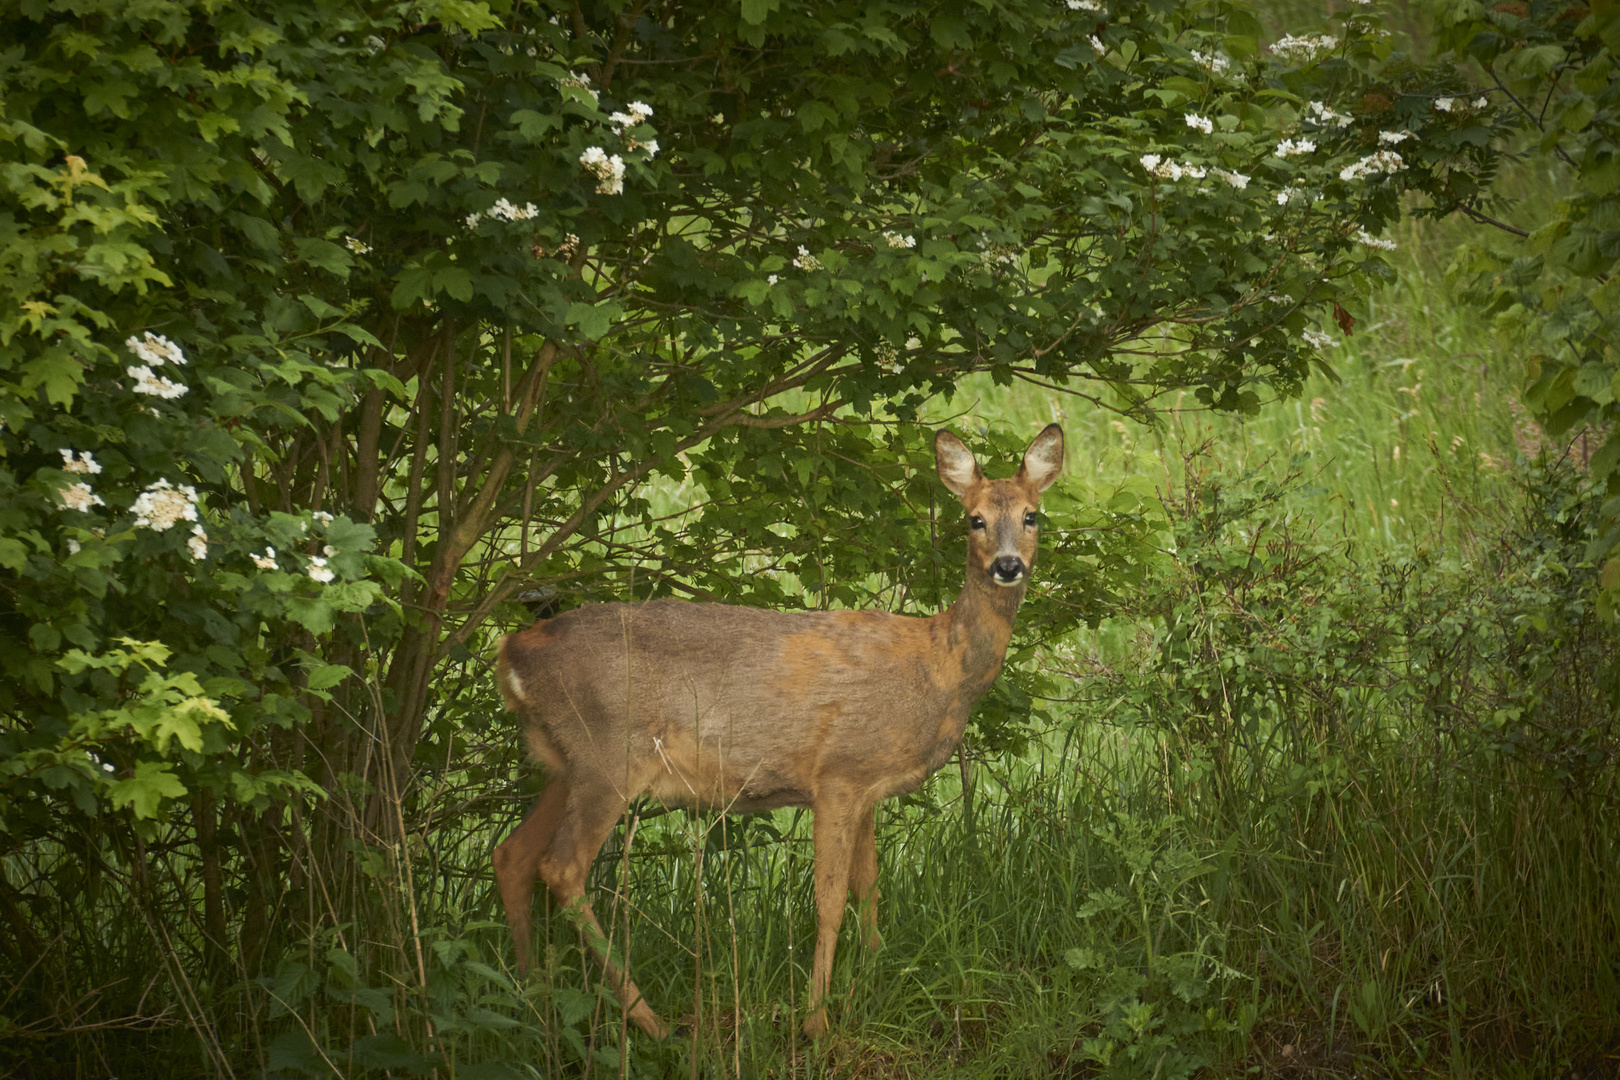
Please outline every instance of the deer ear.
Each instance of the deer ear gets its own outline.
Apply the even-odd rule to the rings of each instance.
[[[1061,428],[1055,423],[1047,426],[1033,441],[1027,449],[1018,475],[1019,479],[1031,484],[1039,491],[1045,491],[1055,480],[1062,467],[1064,458],[1064,438]]]
[[[936,462],[940,478],[947,488],[960,498],[965,498],[968,491],[973,485],[983,479],[983,475],[971,452],[954,434],[947,430],[940,430],[935,439]]]

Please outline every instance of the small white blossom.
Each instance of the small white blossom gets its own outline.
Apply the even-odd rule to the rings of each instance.
[[[1290,139],[1284,139],[1278,144],[1274,153],[1279,158],[1302,155],[1314,152],[1316,148],[1314,141],[1307,139],[1294,140]]]
[[[313,520],[324,526],[329,525],[334,521],[334,517],[331,513],[322,511],[314,511],[311,516]]]
[[[1198,65],[1213,74],[1219,76],[1225,73],[1230,65],[1229,58],[1217,53],[1205,53],[1198,50],[1191,50],[1191,57]]]
[[[337,555],[339,550],[332,545],[328,544],[323,546],[323,555],[329,558]]]
[[[62,503],[65,508],[84,512],[88,512],[92,506],[105,505],[103,499],[94,493],[88,484],[84,482],[77,482],[61,489],[58,493]]]
[[[187,393],[190,389],[187,385],[172,381],[165,377],[155,375],[149,366],[127,366],[126,371],[128,375],[136,380],[132,388],[135,392],[160,397],[166,399],[175,399]]]
[[[70,538],[66,540],[66,548],[69,555],[77,555],[82,549],[80,542],[75,539]]]
[[[1295,186],[1287,186],[1275,192],[1275,200],[1278,206],[1285,206],[1292,202],[1302,199],[1307,194],[1302,188]]]
[[[889,247],[896,249],[909,249],[915,247],[916,241],[914,235],[903,235],[890,231],[885,231],[883,235]]]
[[[250,558],[259,569],[268,570],[275,570],[278,566],[275,550],[272,546],[267,545],[264,554],[250,553]]]
[[[775,273],[768,275],[766,280],[768,286],[775,286],[778,282],[779,278]]]
[[[334,578],[334,572],[327,567],[325,558],[316,556],[310,558],[310,565],[306,572],[311,579],[321,583],[331,582]]]
[[[130,337],[125,342],[127,348],[146,364],[155,367],[163,367],[167,361],[183,367],[187,361],[179,347],[164,336],[145,332],[142,338]]]
[[[560,85],[567,87],[576,87],[584,90],[592,98],[593,102],[599,102],[600,96],[599,92],[592,87],[590,78],[587,74],[577,73],[571,71],[567,77],[560,80]]]
[[[385,49],[386,43],[380,36],[372,35],[365,38],[365,45],[369,55],[375,55]]]
[[[725,124],[725,115],[721,112],[717,112],[709,118],[711,123],[717,125]]]
[[[1482,96],[1473,100],[1472,106],[1477,109],[1481,109],[1487,107],[1489,103],[1488,97]]]
[[[1181,178],[1181,167],[1174,162],[1163,160],[1160,155],[1154,154],[1142,155],[1139,160],[1145,171],[1151,176],[1169,179],[1175,182]]]
[[[1101,14],[1105,10],[1099,0],[1066,0],[1067,7],[1072,11],[1084,11]]]
[[[631,140],[628,147],[632,150],[642,149],[648,154],[650,158],[656,157],[660,149],[659,143],[655,138],[643,141]]]
[[[1399,154],[1391,150],[1380,150],[1341,170],[1339,175],[1341,180],[1350,181],[1380,174],[1392,174],[1405,168],[1405,163]]]
[[[518,207],[506,198],[501,198],[481,216],[494,220],[510,221],[531,220],[539,216],[538,206],[531,202],[522,207]],[[467,217],[469,227],[475,226],[481,215],[475,213]]]
[[[1308,119],[1324,126],[1330,125],[1342,128],[1352,123],[1354,119],[1350,115],[1338,112],[1328,107],[1322,102],[1313,101],[1308,103]]]
[[[1363,228],[1359,228],[1356,234],[1355,239],[1362,244],[1376,249],[1388,251],[1396,250],[1398,245],[1393,241],[1372,236]]]
[[[1302,336],[1308,345],[1316,349],[1332,348],[1337,343],[1330,335],[1316,330],[1308,328],[1302,331]]]
[[[102,473],[102,466],[94,460],[90,451],[80,452],[76,458],[72,450],[63,448],[58,451],[63,458],[62,468],[64,472],[95,475]]]
[[[597,194],[619,194],[623,192],[624,163],[619,155],[610,156],[600,147],[593,146],[584,151],[579,159],[580,163],[593,173],[598,178]]]
[[[347,236],[344,240],[345,247],[353,253],[357,255],[364,256],[370,254],[372,250],[371,246],[353,236]]]
[[[805,246],[799,244],[797,248],[798,256],[793,261],[793,265],[801,270],[810,271],[822,269],[824,267],[815,256],[811,254]]]
[[[1208,174],[1206,169],[1188,162],[1183,162],[1181,165],[1182,174],[1187,177],[1194,179],[1203,179]]]
[[[1449,113],[1453,110],[1455,103],[1455,98],[1451,97],[1440,97],[1435,99],[1434,106],[1436,110]]]
[[[1322,54],[1330,52],[1337,48],[1339,43],[1336,36],[1325,34],[1298,37],[1286,35],[1272,46],[1272,52],[1287,61],[1292,62],[1310,63]]]
[[[1379,144],[1384,145],[1398,145],[1410,138],[1415,137],[1411,131],[1381,131],[1378,136]]]
[[[203,527],[199,524],[193,526],[192,535],[187,541],[188,550],[193,560],[201,560],[207,558],[207,534]]]
[[[1088,42],[1099,55],[1103,54],[1107,51],[1105,45],[1095,34],[1088,36]]]
[[[464,218],[464,222],[467,229],[474,229],[482,218],[481,212],[471,212]]]
[[[1186,125],[1205,134],[1210,134],[1213,130],[1213,123],[1209,118],[1201,116],[1195,113],[1188,113],[1183,115]]]
[[[1221,169],[1211,169],[1212,174],[1218,177],[1237,190],[1244,190],[1251,179],[1248,175]]]
[[[176,487],[164,478],[148,486],[136,500],[131,509],[136,515],[135,525],[161,532],[166,531],[181,520],[198,522],[195,488],[185,485]]]

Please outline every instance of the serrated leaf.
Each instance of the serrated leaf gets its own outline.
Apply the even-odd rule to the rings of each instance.
[[[134,776],[114,783],[108,794],[114,809],[130,806],[138,820],[156,818],[163,798],[178,798],[186,794],[187,790],[176,775],[170,772],[166,763],[154,761],[140,761],[135,767]]]

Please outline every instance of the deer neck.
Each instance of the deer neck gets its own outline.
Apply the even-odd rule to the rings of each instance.
[[[1017,610],[1026,592],[1026,582],[1012,587],[997,586],[970,575],[955,603],[941,617],[945,623],[947,647],[959,664],[964,688],[975,694],[983,692],[999,673],[1009,645]]]

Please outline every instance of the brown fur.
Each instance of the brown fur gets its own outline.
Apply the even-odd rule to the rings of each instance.
[[[857,899],[867,944],[877,946],[874,806],[883,799],[915,789],[956,750],[972,707],[999,673],[1036,553],[1036,529],[1024,522],[1062,466],[1062,432],[1052,424],[1034,440],[1015,479],[987,481],[963,444],[947,431],[935,439],[940,476],[982,528],[970,527],[966,585],[951,608],[929,619],[876,611],[784,612],[670,600],[585,606],[506,637],[499,648],[498,683],[509,707],[522,718],[531,752],[547,769],[548,785],[525,822],[493,853],[498,881],[522,969],[528,969],[532,885],[539,876],[596,940],[602,933],[583,891],[589,865],[632,799],[647,795],[669,804],[748,812],[793,805],[813,808],[818,932],[804,1031],[814,1036],[825,1030],[824,997],[847,892]],[[632,982],[598,947],[597,955],[631,1019],[658,1038],[666,1029]],[[1010,585],[997,576],[997,560],[1021,560],[1023,573]]]

